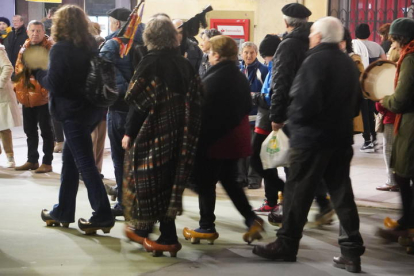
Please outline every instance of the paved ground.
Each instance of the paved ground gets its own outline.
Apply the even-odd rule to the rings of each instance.
[[[330,259],[339,253],[337,243],[338,223],[318,229],[309,224],[304,233],[297,263],[274,262],[260,259],[251,253],[252,247],[243,243],[241,237],[245,229],[242,219],[221,189],[218,187],[217,213],[217,228],[220,233],[220,237],[213,246],[205,244],[193,245],[182,239],[181,231],[184,226],[197,227],[198,209],[197,197],[190,192],[186,192],[184,199],[185,214],[177,219],[177,230],[183,248],[178,254],[178,258],[163,257],[154,258],[143,250],[139,245],[128,242],[123,235],[123,221],[118,221],[109,235],[86,236],[81,233],[76,224],[72,224],[69,229],[46,227],[40,218],[41,208],[50,208],[56,202],[59,188],[60,154],[56,154],[53,164],[54,173],[42,175],[35,175],[30,172],[18,172],[4,168],[5,156],[0,154],[0,207],[2,211],[0,231],[0,275],[189,275],[319,275],[349,275],[348,273],[333,267]],[[414,256],[406,254],[403,248],[396,244],[384,244],[373,235],[377,227],[382,225],[382,220],[385,216],[398,217],[399,193],[375,191],[375,187],[384,183],[385,179],[384,164],[381,154],[361,154],[356,149],[351,172],[355,194],[359,206],[373,206],[377,208],[360,207],[361,231],[367,247],[366,253],[363,257],[363,272],[367,275],[411,275],[414,268]],[[13,131],[17,164],[24,164],[26,156],[25,137],[20,127]],[[91,212],[84,185],[80,184],[77,205],[77,218],[88,218]],[[114,176],[107,142],[103,173],[107,183],[114,184]],[[263,190],[247,190],[252,205],[257,206],[262,202]],[[274,241],[275,227],[267,224],[267,234],[263,242]],[[309,218],[311,222],[316,209],[312,209]],[[356,137],[358,147],[361,142],[360,137]]]

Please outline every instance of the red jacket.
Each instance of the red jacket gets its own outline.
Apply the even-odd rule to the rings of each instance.
[[[238,126],[233,129],[223,137],[221,138],[210,147],[208,151],[208,157],[214,159],[236,159],[248,157],[252,154],[250,132],[250,126],[248,116],[245,116],[242,120]]]
[[[390,111],[385,108],[378,102],[376,102],[376,107],[377,111],[384,115],[383,120],[383,124],[394,124],[395,120],[395,118],[396,114]]]

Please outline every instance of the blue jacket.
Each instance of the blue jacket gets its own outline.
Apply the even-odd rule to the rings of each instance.
[[[266,77],[268,73],[268,68],[256,59],[253,63],[247,66],[247,69],[244,61],[242,61],[240,65],[240,69],[243,74],[245,74],[248,79],[250,86],[250,91],[253,92],[257,92],[255,93],[257,94],[252,97],[254,99],[258,93],[259,94],[261,90]],[[257,114],[257,104],[256,106],[253,100],[253,109],[250,113],[251,117],[253,114],[253,116]],[[252,125],[253,124],[255,120],[254,120],[250,119]]]
[[[116,40],[112,39],[106,41],[100,51],[100,56],[105,58],[113,62],[115,66],[116,70],[116,83],[119,94],[119,99],[108,109],[119,111],[128,112],[129,108],[127,104],[124,100],[125,95],[128,88],[129,82],[131,79],[134,71],[131,51],[123,58],[120,57],[119,52],[120,48],[119,44]],[[109,37],[115,37],[112,33]]]
[[[271,132],[271,122],[269,118],[269,110],[271,102],[271,95],[272,91],[271,89],[272,79],[271,75],[273,62],[270,62],[268,66],[268,73],[262,86],[261,93],[256,93],[253,97],[253,105],[257,106],[258,110],[257,114],[255,127],[265,131],[266,132]],[[259,132],[260,134],[264,134],[263,132]],[[256,128],[256,132],[258,131]]]

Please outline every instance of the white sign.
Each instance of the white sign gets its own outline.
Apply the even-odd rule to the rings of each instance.
[[[217,26],[218,31],[219,31],[224,35],[228,35],[243,36],[245,35],[244,31],[244,27],[242,26],[221,25],[220,25]]]

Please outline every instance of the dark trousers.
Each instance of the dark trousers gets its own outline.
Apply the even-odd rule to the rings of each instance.
[[[375,103],[371,100],[367,99],[363,99],[361,103],[361,111],[363,122],[364,131],[362,135],[365,141],[372,141],[376,140],[375,123],[375,119],[374,114],[376,111],[375,107]]]
[[[238,172],[237,181],[241,184],[245,184],[241,186],[244,186],[250,185],[255,186],[261,186],[262,178],[262,177],[253,167],[251,163],[251,157],[246,157],[248,158],[242,158],[238,160]],[[254,125],[251,125],[251,142],[253,147],[254,139],[253,141],[254,135]]]
[[[403,227],[404,228],[414,228],[414,186],[412,187],[411,188],[410,181],[410,180],[414,182],[414,179],[406,178],[402,177],[397,174],[394,175],[396,182],[400,189],[400,191],[402,202],[402,208],[403,206],[402,212],[403,212],[402,216],[398,221],[399,225]]]
[[[250,159],[250,164],[253,169],[264,179],[264,184],[265,196],[269,205],[273,206],[277,204],[278,196],[278,192],[281,191],[283,192],[284,186],[284,182],[279,178],[277,168],[264,170],[261,162],[260,153],[262,144],[267,137],[268,136],[262,134],[254,133],[253,138],[253,144],[252,146],[253,150],[253,154]]]
[[[91,132],[101,120],[102,114],[100,111],[95,113],[89,118],[85,118],[86,121],[82,122],[71,120],[62,121],[62,124],[66,140],[63,150],[62,159],[63,164],[62,167],[60,192],[59,193],[59,203],[55,205],[51,212],[51,216],[61,222],[74,222],[75,216],[76,199],[79,183],[79,173],[81,174],[86,187],[90,204],[94,211],[90,221],[107,221],[113,219],[108,198],[104,186],[97,168],[95,164],[91,136]]]
[[[110,110],[107,115],[107,121],[108,135],[110,140],[111,148],[111,155],[114,166],[116,182],[118,190],[118,204],[122,207],[122,191],[123,173],[124,159],[125,151],[122,147],[122,140],[125,134],[125,125],[127,116],[127,112],[115,111]]]
[[[51,117],[48,108],[48,104],[43,105],[35,107],[27,107],[23,106],[23,125],[24,131],[27,137],[28,155],[27,161],[33,163],[38,163],[39,158],[38,147],[39,141],[38,124],[41,132],[41,136],[43,140],[43,151],[44,155],[43,158],[42,163],[47,165],[51,165],[53,158],[54,141],[54,137],[51,124]]]
[[[216,195],[216,184],[219,180],[223,187],[238,211],[245,219],[246,225],[250,226],[256,217],[250,205],[242,187],[237,182],[237,176],[238,170],[237,163],[237,159],[232,160],[218,159],[207,159],[199,160],[197,165],[200,169],[197,170],[198,174],[197,176],[199,189],[200,227],[204,229],[214,228],[215,226],[214,222],[216,218],[214,213],[215,209]]]
[[[57,121],[56,120],[52,118],[52,124],[55,137],[55,141],[58,142],[64,142],[64,137],[63,130],[61,122]]]
[[[341,224],[339,243],[342,255],[350,258],[357,257],[363,254],[365,250],[362,238],[359,231],[359,218],[349,175],[350,169],[350,164],[353,154],[352,146],[348,146],[343,148],[321,149],[298,149],[292,148],[290,154],[290,159],[291,163],[288,180],[285,186],[284,211],[282,226],[277,235],[281,241],[285,244],[295,253],[297,253],[299,242],[302,236],[303,229],[307,221],[307,216],[313,200],[318,185],[324,180],[327,186],[333,205]]]

